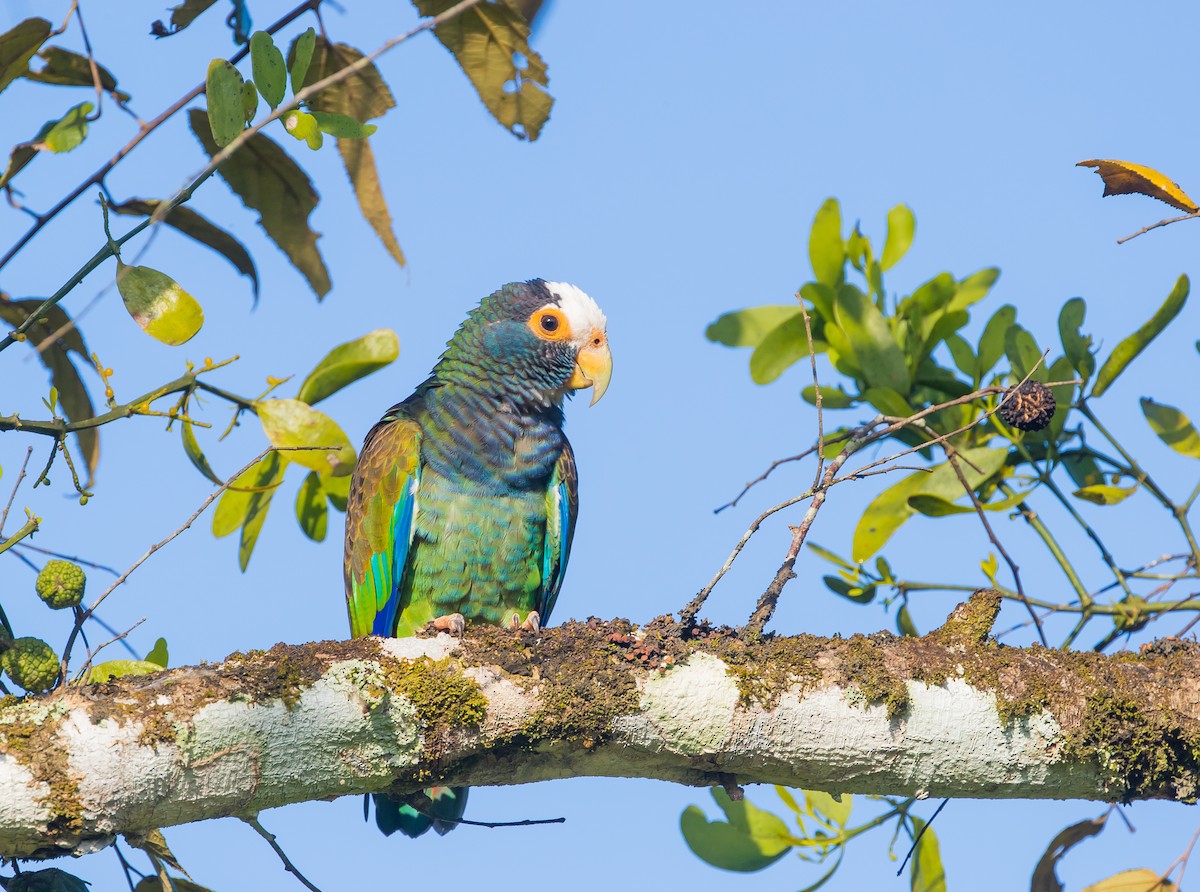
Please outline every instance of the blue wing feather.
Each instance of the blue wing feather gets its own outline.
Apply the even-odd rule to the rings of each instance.
[[[578,508],[576,467],[571,447],[567,443],[551,477],[547,495],[547,519],[543,553],[542,575],[543,587],[537,609],[543,624],[547,621],[556,601],[565,576]]]

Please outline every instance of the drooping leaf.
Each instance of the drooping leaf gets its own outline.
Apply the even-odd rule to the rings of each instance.
[[[337,146],[363,216],[383,243],[390,256],[403,268],[406,264],[406,259],[394,233],[392,219],[384,198],[371,144],[366,139],[338,139]]]
[[[973,504],[959,504],[936,495],[923,493],[912,496],[908,499],[908,505],[919,513],[929,517],[940,517],[958,514],[975,513],[976,509]],[[1008,498],[994,502],[981,502],[982,508],[987,511],[1007,511],[1013,509],[1028,496],[1028,492],[1020,492]]]
[[[1105,361],[1097,375],[1091,396],[1100,397],[1124,370],[1179,313],[1186,302],[1189,291],[1189,278],[1185,275],[1181,275],[1167,298],[1151,318],[1135,332],[1121,341]]]
[[[251,278],[255,302],[258,296],[259,284],[256,268],[251,257],[245,247],[227,231],[219,227],[203,216],[187,207],[177,206],[165,215],[163,222],[185,235],[221,254],[241,273]],[[159,200],[134,198],[115,205],[110,205],[110,209],[118,214],[138,216],[152,216],[161,204]]]
[[[74,353],[90,364],[88,350],[80,332],[60,304],[40,312],[38,319],[27,331],[28,343],[35,349],[41,348],[38,357],[51,373],[51,383],[59,395],[59,402],[66,417],[74,423],[94,417],[95,413],[91,399],[79,373],[71,361],[70,354]],[[0,319],[15,327],[25,322],[31,314],[37,313],[42,301],[35,299],[9,300],[0,293]],[[85,488],[90,485],[99,461],[99,436],[97,428],[86,428],[76,432],[76,439],[87,466],[89,479]],[[54,340],[47,342],[54,335]]]
[[[1010,305],[1004,305],[995,312],[986,324],[977,349],[977,369],[976,380],[981,380],[996,364],[1005,353],[1005,339],[1007,330],[1014,324],[1016,316],[1016,308]]]
[[[874,599],[877,593],[875,584],[857,585],[837,576],[828,575],[823,577],[823,581],[828,589],[840,596],[859,604],[870,604]]]
[[[58,47],[47,47],[37,54],[44,63],[43,68],[26,72],[24,76],[27,80],[46,84],[67,86],[94,87],[94,81],[91,68],[87,56]],[[126,93],[117,90],[117,79],[105,66],[96,63],[96,67],[102,89],[114,95],[120,102],[127,102],[131,97]]]
[[[515,7],[502,1],[484,2],[457,15],[433,30],[436,38],[450,50],[476,89],[484,104],[499,123],[519,138],[536,140],[551,111],[553,99],[546,91],[548,81],[546,64],[528,44],[530,33],[529,24]],[[413,0],[422,16],[435,16],[454,6],[454,0]]]
[[[126,676],[134,676],[147,675],[162,671],[164,667],[154,662],[139,660],[113,660],[98,664],[92,667],[88,677],[88,683],[95,684]]]
[[[1142,398],[1140,402],[1143,413],[1154,431],[1165,444],[1181,454],[1194,458],[1200,458],[1200,435],[1186,415],[1179,410],[1166,404],[1157,403],[1150,398]]]
[[[272,452],[244,473],[221,495],[213,515],[212,530],[215,537],[222,538],[242,527],[250,516],[252,496],[275,490],[281,480],[288,460],[279,453]]]
[[[1096,835],[1103,830],[1106,822],[1104,818],[1081,821],[1068,827],[1055,836],[1039,860],[1032,877],[1031,892],[1063,892],[1064,887],[1056,874],[1056,867],[1060,859],[1074,846],[1083,840]]]
[[[147,662],[153,663],[163,668],[167,668],[169,661],[169,656],[167,643],[165,638],[160,637],[156,641],[152,649],[145,658]]]
[[[297,518],[301,529],[308,538],[318,542],[324,541],[327,532],[328,512],[326,497],[321,481],[321,477],[314,471],[310,471],[297,494],[296,509]]]
[[[866,380],[871,386],[888,388],[902,395],[907,394],[912,386],[904,352],[893,337],[887,321],[872,301],[854,286],[845,285],[838,289],[835,311],[837,323],[851,343],[854,354]]]
[[[312,116],[321,132],[326,133],[340,140],[359,140],[367,138],[376,132],[378,128],[374,125],[361,123],[354,118],[347,115],[325,112],[313,111]]]
[[[1060,453],[1059,458],[1074,483],[1079,487],[1084,487],[1103,483],[1105,478],[1096,461],[1091,454],[1078,450],[1071,450]]]
[[[916,844],[916,849],[910,862],[910,887],[913,892],[946,892],[946,881],[937,837],[922,819],[912,816],[914,836],[921,834]]]
[[[815,554],[819,557],[836,565],[850,572],[856,572],[858,567],[841,557],[831,551],[808,541],[805,545],[806,550]]]
[[[316,119],[312,114],[300,111],[290,111],[282,119],[286,131],[295,138],[306,143],[311,150],[319,150],[323,144],[323,135]]]
[[[823,409],[841,409],[853,407],[856,401],[839,386],[822,385],[820,389]],[[816,406],[816,388],[813,384],[803,388],[801,395],[804,400],[812,405]]]
[[[170,881],[174,888],[174,892],[212,892],[212,890],[190,881],[173,876]],[[133,892],[162,892],[163,886],[158,876],[145,876],[135,886]]]
[[[313,369],[302,384],[297,398],[303,402],[313,405],[353,382],[393,362],[399,356],[399,342],[395,332],[389,329],[377,329],[355,340],[339,345],[329,352]]]
[[[733,347],[756,347],[767,334],[792,317],[799,317],[801,312],[797,305],[764,305],[726,313],[720,316],[705,329],[705,337],[710,341]]]
[[[1095,484],[1080,488],[1072,494],[1077,497],[1093,504],[1105,506],[1116,505],[1135,493],[1138,489],[1137,484],[1126,488],[1105,484]]]
[[[135,322],[154,338],[167,345],[178,346],[190,340],[203,325],[203,311],[199,303],[172,278],[156,270],[141,266],[128,266],[118,259],[117,286],[127,309]]]
[[[151,34],[158,38],[170,36],[186,28],[201,14],[213,5],[217,0],[184,0],[184,2],[172,8],[172,13],[170,19],[170,27],[165,26],[161,20],[153,22],[151,26]]]
[[[1185,212],[1194,212],[1200,209],[1180,187],[1163,174],[1149,167],[1124,161],[1092,159],[1078,162],[1076,166],[1094,168],[1105,184],[1103,196],[1126,194],[1141,194],[1157,199]]]
[[[268,440],[276,447],[320,447],[290,451],[286,455],[291,462],[321,473],[342,476],[350,474],[357,458],[348,437],[336,423],[325,414],[296,399],[266,399],[256,404],[256,411]]]
[[[846,794],[836,797],[827,792],[814,790],[804,790],[805,809],[808,814],[821,817],[834,826],[841,827],[845,825],[851,813],[853,802],[853,795]]]
[[[937,496],[947,501],[952,501],[965,494],[961,483],[950,462],[944,462],[929,472],[916,472],[886,489],[872,501],[862,515],[854,532],[851,560],[860,563],[867,560],[879,551],[892,535],[916,511],[909,503],[910,497],[922,494]],[[1000,448],[977,447],[961,451],[960,468],[972,487],[977,487],[1002,467],[1008,450]]]
[[[919,638],[920,634],[916,627],[906,604],[902,604],[897,613],[896,619],[897,623],[897,629],[902,636]]]
[[[0,36],[0,93],[16,79],[27,72],[29,61],[49,36],[53,28],[49,21],[39,18],[27,18]]]
[[[308,177],[290,156],[268,137],[259,132],[248,139],[246,143],[219,167],[218,171],[246,206],[259,214],[259,222],[270,238],[285,252],[292,263],[306,278],[319,298],[331,289],[328,272],[317,248],[317,235],[309,228],[308,218],[319,200]],[[210,156],[215,155],[218,150],[208,126],[207,115],[203,110],[194,109],[189,112],[191,128]]]
[[[280,105],[286,94],[288,72],[281,51],[276,47],[270,34],[264,31],[257,31],[250,37],[251,70],[255,86],[271,108],[275,109]]]
[[[57,868],[49,868],[35,871],[26,870],[6,880],[6,892],[87,892],[90,883]]]
[[[195,468],[207,478],[219,486],[225,481],[215,473],[201,449],[196,439],[191,421],[184,420],[181,425],[181,435],[185,453]]]
[[[217,147],[223,148],[239,136],[245,128],[245,112],[242,94],[243,78],[237,68],[224,58],[212,59],[207,71],[206,90],[208,105],[207,113],[211,135]]]
[[[842,239],[840,206],[836,198],[829,198],[823,204],[816,214],[810,233],[809,246],[809,256],[816,281],[836,289],[841,284],[846,256],[844,243]]]
[[[290,54],[292,59],[289,68],[292,89],[293,93],[298,93],[304,86],[308,70],[313,56],[317,38],[315,29],[311,27],[296,38],[292,45]]]
[[[915,233],[915,218],[912,212],[906,205],[900,204],[890,210],[887,219],[887,235],[883,251],[879,261],[880,268],[885,271],[894,266],[909,250]]]
[[[1085,888],[1081,892],[1179,892],[1179,886],[1172,881],[1163,879],[1159,873],[1147,868],[1141,868],[1123,871]]]
[[[321,475],[322,485],[330,504],[334,509],[342,512],[346,512],[351,476],[343,476]]]
[[[778,860],[791,848],[790,837],[783,821],[774,815],[759,809],[746,800],[737,803],[731,802],[723,789],[714,787],[713,796],[726,813],[727,821],[710,821],[697,806],[689,806],[681,816],[681,830],[688,845],[697,856],[716,867],[741,872],[750,872],[762,869]]]
[[[754,350],[750,358],[750,374],[755,383],[766,384],[776,379],[789,367],[810,353],[803,319],[801,315],[797,314],[788,318],[766,335]]]
[[[161,830],[153,830],[144,834],[125,834],[125,839],[130,845],[143,851],[154,860],[161,862],[182,873],[186,876],[187,872],[181,865],[169,847]],[[163,873],[159,864],[155,864],[156,869]],[[171,878],[172,883],[177,882],[176,878]]]
[[[1079,330],[1084,320],[1086,309],[1086,304],[1083,298],[1076,297],[1067,301],[1061,309],[1058,320],[1060,336],[1065,355],[1078,375],[1085,379],[1090,378],[1095,369],[1095,357],[1091,350],[1092,338],[1081,334]]]
[[[242,101],[243,113],[246,123],[250,124],[253,120],[257,112],[259,97],[258,89],[253,80],[243,82],[242,89]]]

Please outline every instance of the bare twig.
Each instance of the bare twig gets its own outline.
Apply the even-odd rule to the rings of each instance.
[[[266,830],[256,817],[242,817],[243,822],[250,826],[261,836],[265,839],[280,859],[286,871],[291,873],[311,892],[322,892],[319,888],[312,883],[294,866],[282,848],[278,843],[275,835]]]
[[[92,666],[97,655],[108,646],[119,641],[124,642],[127,636],[146,621],[148,617],[142,617],[125,631],[116,634],[108,640],[100,644],[94,649],[89,648],[88,656],[83,665],[78,672],[76,677],[78,682],[82,684],[87,682],[89,671]]]
[[[944,799],[931,816],[912,839],[912,843],[901,864],[895,875],[900,876],[914,853],[921,839],[928,828],[950,801],[949,799]]]
[[[1117,239],[1117,244],[1122,244],[1132,239],[1155,229],[1181,221],[1200,217],[1200,210],[1171,218],[1164,219],[1143,228],[1127,236]]]
[[[26,454],[8,500],[0,516],[0,535],[2,535],[9,513],[21,483],[26,475],[26,470],[34,447],[28,447]]]

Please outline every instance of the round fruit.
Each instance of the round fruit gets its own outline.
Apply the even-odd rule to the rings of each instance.
[[[40,639],[32,637],[23,637],[15,640],[10,648],[6,650],[0,658],[0,665],[12,681],[30,693],[41,693],[49,690],[55,685],[59,674],[59,660],[53,649],[45,642]]]
[[[56,559],[48,561],[38,576],[36,582],[36,590],[39,597],[49,606],[54,609],[60,609],[77,606],[82,601],[86,580],[84,569],[69,561]]]

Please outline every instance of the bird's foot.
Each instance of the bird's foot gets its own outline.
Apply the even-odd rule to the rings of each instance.
[[[465,629],[465,617],[460,613],[455,613],[436,617],[432,623],[434,628],[439,631],[445,631],[455,637],[461,637]]]
[[[513,631],[529,631],[536,632],[540,631],[541,626],[539,613],[536,611],[531,611],[522,623],[519,614],[515,612],[509,617],[508,628]]]

